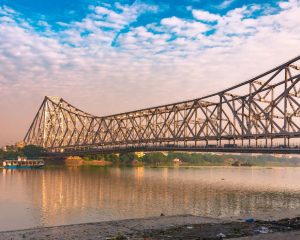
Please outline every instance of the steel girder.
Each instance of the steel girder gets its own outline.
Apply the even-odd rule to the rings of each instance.
[[[217,93],[197,99],[124,113],[103,117],[94,116],[78,109],[61,98],[46,97],[36,115],[24,139],[25,143],[42,146],[50,151],[62,151],[88,147],[97,149],[139,146],[153,146],[163,144],[167,146],[216,146],[220,147],[225,144],[231,144],[231,146],[258,146],[271,147],[275,144],[286,147],[296,143],[300,136],[300,104],[299,100],[300,94],[300,56],[263,74],[237,85]]]

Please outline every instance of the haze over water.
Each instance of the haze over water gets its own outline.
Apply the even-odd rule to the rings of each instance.
[[[67,168],[61,167],[38,170],[8,170],[0,169],[0,223],[0,230],[7,230],[56,225],[102,221],[153,216],[159,216],[162,212],[166,215],[185,214],[192,214],[212,217],[251,216],[259,212],[271,215],[275,212],[282,212],[300,207],[300,185],[297,180],[300,176],[300,168],[237,168],[233,167],[173,168]]]

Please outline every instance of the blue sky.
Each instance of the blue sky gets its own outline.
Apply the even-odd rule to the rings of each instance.
[[[91,1],[79,0],[75,1],[69,0],[56,0],[48,1],[44,0],[38,1],[16,0],[15,1],[7,0],[2,0],[1,4],[10,7],[26,16],[34,19],[42,17],[49,22],[54,23],[58,21],[69,22],[76,20],[78,21],[86,16],[91,6],[110,6],[113,8],[114,3],[131,6],[139,2],[139,1]],[[142,3],[158,6],[163,9],[156,17],[157,19],[172,16],[174,15],[186,18],[190,18],[192,17],[186,9],[188,7],[205,10],[214,13],[223,15],[227,12],[232,9],[241,7],[245,5],[256,4],[265,4],[267,3],[274,7],[277,7],[278,0],[265,1],[257,0],[242,1],[238,0],[234,0],[220,1],[221,0],[209,1],[204,0],[196,1],[185,0],[183,1],[175,1],[166,0],[162,1],[140,1]],[[146,23],[142,21],[141,24]]]
[[[151,54],[157,55],[171,52],[175,52],[182,57],[187,56],[190,50],[199,51],[208,48],[217,47],[231,41],[230,37],[248,37],[254,35],[256,30],[255,20],[264,17],[278,14],[293,4],[297,4],[297,0],[289,1],[281,1],[275,0],[271,1],[249,0],[251,1],[232,0],[198,1],[194,0],[174,1],[169,0],[137,1],[130,0],[118,1],[99,1],[81,0],[77,1],[65,0],[42,1],[10,0],[0,0],[1,9],[0,14],[2,22],[12,26],[19,24],[26,31],[43,37],[55,39],[61,44],[76,48],[81,47],[97,47],[100,52],[99,46],[108,45],[118,50],[129,50],[133,47],[152,48],[156,41],[161,40],[165,42],[164,47],[152,49]],[[188,46],[182,49],[183,43],[196,43],[197,47],[192,49]],[[212,38],[223,31],[222,36],[211,42]],[[238,25],[248,21],[248,25],[241,29]],[[92,40],[95,36],[99,37],[96,42]],[[229,30],[225,30],[228,25]],[[238,28],[236,32],[234,27]],[[145,43],[149,43],[147,47]]]
[[[173,1],[169,0],[135,1],[47,0],[32,1],[24,0],[0,0],[0,97],[0,112],[4,114],[0,118],[0,145],[19,139],[23,136],[39,105],[45,95],[60,96],[77,106],[96,115],[103,115],[166,103],[199,97],[241,82],[299,54],[300,30],[300,0],[247,1],[235,0],[216,1],[192,0]]]
[[[114,36],[110,39],[112,47],[120,47],[117,37],[124,35],[133,28],[142,27],[146,27],[149,32],[157,34],[164,33],[165,29],[159,29],[163,20],[176,17],[192,23],[196,20],[200,23],[204,23],[211,28],[206,31],[200,33],[205,34],[214,34],[217,21],[210,22],[205,19],[197,18],[197,11],[201,11],[222,17],[235,9],[239,9],[245,7],[252,8],[259,8],[250,12],[243,18],[251,18],[255,19],[261,16],[275,14],[281,11],[280,3],[284,3],[285,1],[272,0],[270,1],[252,0],[248,1],[234,0],[228,0],[222,1],[218,0],[212,1],[198,0],[200,1],[193,0],[175,1],[170,0],[136,1],[131,0],[117,1],[101,1],[79,0],[75,1],[69,0],[54,0],[50,1],[42,0],[38,1],[16,0],[1,0],[0,3],[4,8],[8,8],[15,11],[20,19],[27,21],[35,30],[41,34],[50,29],[54,32],[61,32],[67,28],[75,22],[82,22],[89,16],[93,19],[94,15],[99,14],[100,8],[105,9],[110,12],[103,13],[97,20],[105,22],[110,22],[107,16],[113,13],[121,15],[127,11],[131,18],[127,18],[126,24],[116,27],[111,25],[98,27],[108,32],[115,29]],[[80,33],[83,38],[94,32],[90,29],[83,29]],[[175,40],[178,36],[173,32],[168,40],[169,41]],[[149,25],[157,25],[154,27],[149,27]],[[135,9],[135,11],[130,11],[130,9]],[[112,15],[111,20],[115,20]]]

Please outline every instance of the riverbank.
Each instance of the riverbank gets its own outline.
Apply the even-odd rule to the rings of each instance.
[[[252,166],[261,167],[300,167],[300,159],[298,156],[276,155],[260,155],[240,154],[229,154],[207,153],[168,152],[161,152],[147,153],[140,152],[136,153],[116,154],[103,154],[80,156],[70,156],[66,158],[49,159],[45,159],[46,164],[55,164],[71,166],[87,166],[85,165],[94,166],[132,166],[137,167],[141,166],[154,167],[176,167],[181,166],[185,167],[198,166],[205,166],[209,167],[214,166],[237,166],[248,167]],[[23,156],[25,151],[18,150],[20,151],[8,152],[0,152],[0,166],[2,163],[3,159],[15,159],[19,156]],[[35,158],[39,158],[41,156],[32,154]]]
[[[271,167],[275,166],[282,167],[295,167],[300,166],[300,158],[297,156],[269,155],[265,155],[235,154],[199,153],[175,152],[155,152],[151,153],[137,152],[138,153],[115,154],[103,154],[80,156],[82,157],[75,156],[71,156],[65,159],[66,165],[91,165],[106,166],[110,165],[119,166],[140,166],[157,167],[200,166],[237,166],[248,167],[252,166],[265,167]]]
[[[181,215],[179,216],[166,216],[137,219],[81,224],[51,227],[38,228],[14,231],[0,232],[0,240],[38,239],[40,240],[57,239],[74,240],[79,239],[83,240],[88,239],[103,239],[107,240],[138,239],[156,240],[163,239],[212,239],[251,239],[300,239],[300,217],[289,219],[266,221],[249,219],[245,220],[231,220],[211,218],[189,215]]]

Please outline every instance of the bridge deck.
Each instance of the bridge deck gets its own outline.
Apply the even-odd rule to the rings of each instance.
[[[141,152],[148,152],[163,151],[167,152],[172,151],[192,152],[221,153],[250,153],[273,154],[300,154],[300,148],[298,147],[291,148],[275,147],[270,148],[268,147],[212,147],[190,146],[151,146],[153,147],[145,146],[141,146],[137,147],[129,146],[131,147],[101,148],[92,148],[72,149],[66,150],[62,152],[47,152],[46,155],[49,156],[65,156],[76,155],[80,156],[88,154],[95,154],[118,153]]]

